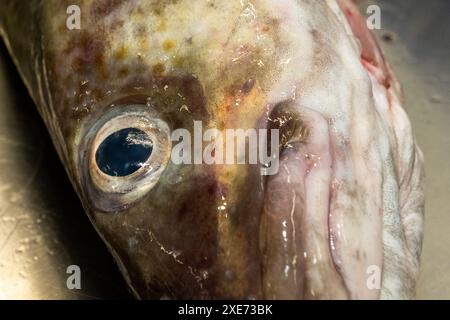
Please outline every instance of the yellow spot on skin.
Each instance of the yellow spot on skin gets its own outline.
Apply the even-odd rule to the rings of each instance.
[[[175,48],[175,44],[174,42],[170,40],[167,40],[163,42],[163,48],[165,51],[169,51],[173,50],[174,46]]]
[[[160,76],[164,73],[165,69],[165,67],[162,63],[158,63],[156,64],[152,67],[152,71],[155,76]]]
[[[138,7],[137,12],[136,10],[137,15],[141,16],[145,14],[145,12],[142,7]]]
[[[160,20],[160,21],[156,28],[156,31],[159,32],[165,31],[167,29],[167,25],[166,20]]]
[[[139,42],[139,46],[141,50],[141,51],[145,51],[148,50],[149,46],[149,44],[147,38],[142,38]]]
[[[128,48],[125,46],[121,46],[115,53],[115,58],[119,60],[121,60],[125,59],[128,55]]]

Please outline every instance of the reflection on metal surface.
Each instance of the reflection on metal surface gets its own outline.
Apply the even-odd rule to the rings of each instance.
[[[107,250],[86,217],[58,159],[43,125],[15,71],[2,45],[0,54],[0,180],[0,299],[20,298],[27,299],[130,298],[124,282]],[[450,221],[448,194],[450,190],[450,167],[447,162],[450,157],[450,94],[448,89],[450,85],[450,24],[445,17],[450,10],[450,2],[443,0],[381,0],[361,2],[362,11],[371,3],[379,3],[382,8],[382,28],[377,34],[391,63],[403,85],[408,109],[417,138],[425,155],[427,174],[427,220],[422,261],[422,271],[418,291],[418,298],[450,299],[450,236],[448,232]],[[66,286],[66,268],[73,264],[79,265],[82,273],[82,290],[68,290]]]

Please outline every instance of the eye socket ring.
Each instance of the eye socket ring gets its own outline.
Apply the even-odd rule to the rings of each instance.
[[[89,147],[85,157],[85,172],[90,181],[87,190],[94,206],[103,211],[116,211],[126,208],[144,196],[158,181],[170,159],[171,150],[170,129],[166,122],[159,117],[155,110],[143,105],[119,106],[113,109],[98,120],[92,127],[88,135]],[[98,165],[96,156],[99,146],[112,135],[125,129],[132,129],[145,134],[147,139],[152,145],[152,150],[146,161],[139,164],[139,168],[127,175],[120,176],[110,175],[104,172]]]
[[[157,173],[166,162],[167,153],[163,148],[171,143],[168,136],[164,134],[166,130],[161,130],[165,124],[160,119],[149,119],[139,114],[131,114],[127,114],[114,118],[114,126],[109,122],[105,123],[99,131],[93,141],[92,150],[90,153],[90,165],[91,177],[95,185],[104,192],[111,193],[126,193],[135,188],[136,183],[138,183],[142,180],[142,176]],[[133,128],[144,132],[153,143],[153,151],[141,168],[127,176],[112,176],[105,173],[99,168],[96,159],[96,152],[103,141],[112,134],[119,131],[128,128]]]

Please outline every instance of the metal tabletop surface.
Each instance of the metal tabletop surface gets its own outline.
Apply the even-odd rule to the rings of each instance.
[[[0,49],[0,278],[0,299],[128,299],[132,298],[112,258],[86,216],[58,158],[45,128],[2,43]],[[412,121],[416,136],[426,158],[427,186],[426,225],[421,273],[418,288],[418,299],[450,299],[450,188],[450,59],[450,21],[446,18],[450,11],[450,1],[444,0],[370,0],[361,2],[361,8],[364,12],[368,4],[379,4],[382,9],[382,29],[376,32],[389,59],[404,87],[407,108]],[[66,270],[69,265],[79,265],[82,271],[82,290],[69,290],[66,285],[67,275]]]

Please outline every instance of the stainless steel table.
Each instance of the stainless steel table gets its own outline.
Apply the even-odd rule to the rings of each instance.
[[[85,215],[50,142],[47,132],[13,66],[4,47],[0,46],[0,282],[0,299],[73,299],[132,298],[111,257]],[[450,0],[380,0],[361,2],[361,10],[365,9],[369,3],[378,3],[382,8],[382,30],[377,31],[387,55],[404,86],[408,108],[418,140],[425,154],[428,181],[427,198],[427,218],[421,276],[418,291],[418,298],[450,299],[450,147],[450,21],[446,18],[450,11]],[[68,290],[66,286],[66,267],[73,264],[79,265],[82,270],[82,290]]]

